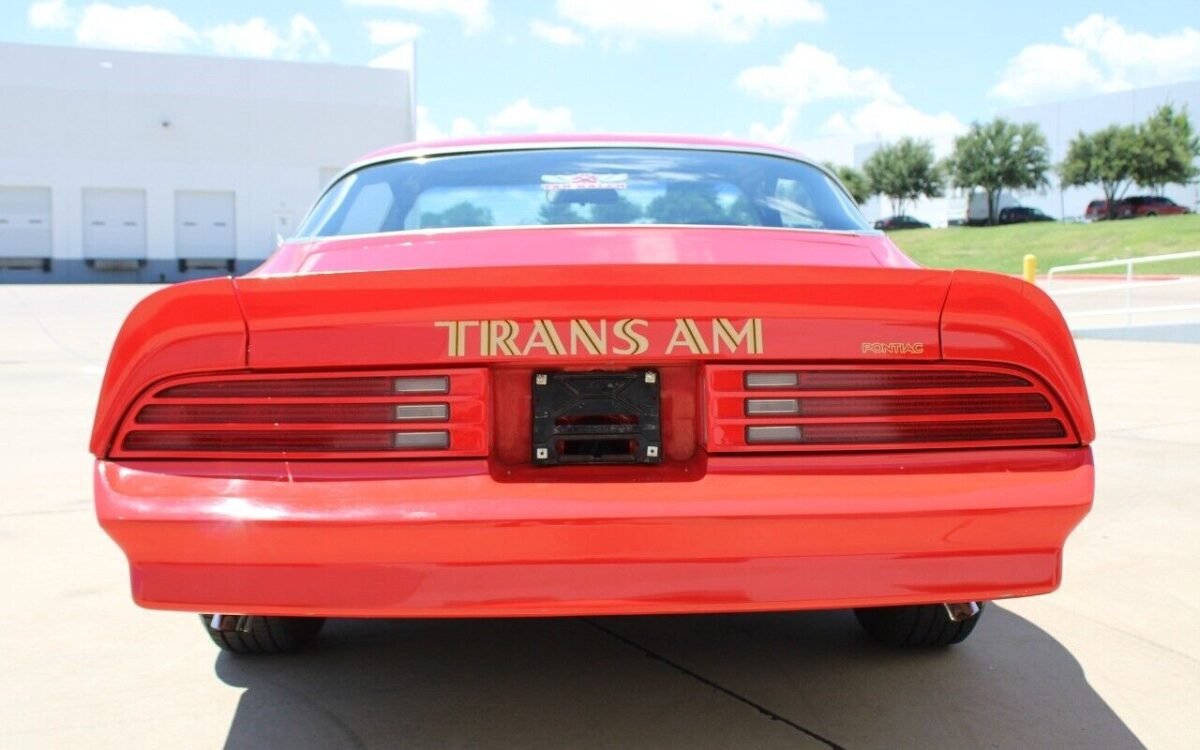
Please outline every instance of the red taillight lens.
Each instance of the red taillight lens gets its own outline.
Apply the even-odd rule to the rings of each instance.
[[[114,457],[137,458],[203,457],[208,458],[264,458],[275,457],[342,458],[487,455],[488,378],[485,369],[467,369],[438,372],[369,373],[359,376],[307,374],[283,375],[242,375],[172,383],[138,400],[120,431],[113,452]]]
[[[885,368],[746,366],[708,366],[708,450],[713,451],[877,450],[928,447],[962,447],[1070,444],[1073,440],[1067,417],[1052,394],[1031,377],[996,367],[957,367],[930,365]]]
[[[886,396],[835,396],[819,398],[777,399],[746,399],[746,412],[748,416],[770,414],[772,409],[776,409],[775,413],[792,413],[803,416],[820,417],[884,416],[998,413],[1049,412],[1052,408],[1046,397],[1038,393],[1008,393],[996,394],[979,393],[915,396],[896,395]]]
[[[395,421],[396,407],[388,403],[310,404],[213,404],[150,404],[140,410],[136,417],[137,424],[223,424],[322,423],[384,423]]]
[[[234,452],[283,451],[294,452],[387,451],[393,447],[392,433],[383,431],[306,431],[302,430],[276,431],[245,430],[236,432],[183,430],[161,431],[135,431],[127,435],[123,443],[124,451],[211,452]]]

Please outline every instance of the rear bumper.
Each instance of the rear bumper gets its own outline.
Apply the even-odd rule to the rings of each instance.
[[[868,455],[709,458],[694,482],[504,482],[482,461],[299,464],[135,462],[96,461],[95,490],[98,519],[130,560],[134,599],[144,607],[236,613],[384,617],[490,616],[662,613],[810,609],[992,599],[1046,593],[1059,585],[1063,542],[1093,502],[1093,466],[1089,447]]]

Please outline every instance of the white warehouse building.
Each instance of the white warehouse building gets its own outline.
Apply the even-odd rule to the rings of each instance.
[[[414,71],[335,65],[12,44],[0,44],[0,265],[0,282],[77,281],[169,281],[250,270],[274,249],[276,235],[289,236],[322,187],[345,165],[372,149],[414,139]]]

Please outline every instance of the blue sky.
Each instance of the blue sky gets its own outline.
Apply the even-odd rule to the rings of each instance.
[[[547,0],[543,2],[469,0],[295,0],[291,2],[140,0],[135,4],[65,0],[0,0],[0,38],[9,41],[384,65],[404,55],[394,50],[410,42],[416,45],[421,136],[528,131],[634,131],[724,134],[786,143],[822,157],[848,162],[853,143],[914,135],[945,144],[968,123],[1013,105],[1200,78],[1200,15],[1186,14],[1181,1],[996,3],[948,2],[833,2],[826,0]]]

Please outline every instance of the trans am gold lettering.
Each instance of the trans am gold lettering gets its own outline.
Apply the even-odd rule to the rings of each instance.
[[[528,356],[533,348],[538,347],[544,349],[548,354],[556,356],[565,354],[565,349],[552,321],[543,319],[534,321],[534,328],[522,351],[523,355]]]
[[[493,320],[487,321],[488,339],[486,350],[488,356],[497,356],[499,352],[511,356],[517,356],[519,352],[513,342],[519,334],[520,330],[519,324],[511,320]]]
[[[601,319],[594,328],[588,320],[574,319],[570,321],[570,351],[573,356],[579,352],[578,346],[582,345],[586,353],[593,355],[602,355],[607,354],[607,320]]]
[[[610,324],[608,319],[589,320],[579,319],[564,320],[536,319],[523,325],[514,320],[435,321],[433,327],[446,329],[446,353],[451,358],[466,357],[469,349],[484,357],[563,356],[567,354],[591,356],[634,356],[648,353],[653,346],[660,354],[669,355],[679,353],[696,355],[747,354],[763,354],[762,320],[758,318],[739,320],[724,318],[703,319],[679,318],[673,320],[673,331],[665,343],[665,325],[654,329],[649,320],[638,318],[622,318]]]
[[[725,318],[714,318],[712,322],[713,342],[713,353],[720,353],[722,344],[726,346],[730,353],[738,353],[743,343],[747,342],[747,354],[762,354],[761,337],[761,319],[755,318],[747,320],[739,331],[730,320]]]
[[[435,328],[444,328],[448,329],[448,357],[459,357],[463,356],[463,351],[457,346],[458,340],[458,332],[460,328],[459,321],[436,321],[434,324]]]
[[[613,354],[620,355],[634,355],[641,354],[647,351],[649,347],[649,341],[643,334],[635,330],[635,327],[645,327],[649,325],[648,321],[641,319],[633,319],[628,318],[619,320],[616,324],[613,331],[615,336],[623,341],[625,346],[613,349]]]
[[[709,352],[706,342],[701,337],[694,321],[690,319],[675,319],[675,329],[671,339],[667,346],[666,353],[670,354],[679,346],[685,346],[693,354],[708,354]]]
[[[914,354],[919,355],[924,353],[924,344],[921,342],[863,342],[861,346],[861,352],[865,354],[890,355],[895,354],[905,355],[906,354]]]

